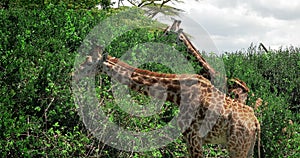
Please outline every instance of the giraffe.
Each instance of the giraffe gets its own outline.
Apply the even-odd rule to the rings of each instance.
[[[212,68],[209,64],[201,55],[196,48],[189,39],[180,27],[181,21],[179,20],[174,19],[174,21],[171,27],[167,27],[164,31],[164,35],[167,35],[169,31],[170,32],[177,33],[177,36],[176,43],[183,42],[187,49],[187,52],[196,58],[196,62],[203,67],[204,71],[203,73],[199,72],[199,75],[201,75],[212,81],[217,76],[220,74]],[[246,100],[248,99],[248,92],[250,91],[245,82],[237,78],[233,78],[233,79],[228,80],[234,84],[229,84],[228,91],[227,95],[228,93],[229,97],[232,92],[234,94],[234,98],[242,103],[246,104]],[[222,91],[225,91],[226,87],[222,87]],[[225,77],[225,82],[229,79]]]
[[[190,41],[187,36],[183,33],[183,29],[179,27],[181,23],[181,21],[179,20],[174,20],[174,21],[171,27],[168,27],[164,30],[164,34],[162,35],[168,35],[168,32],[171,32],[176,33],[177,31],[178,36],[176,40],[176,41],[178,44],[181,40],[187,48],[188,52],[189,53],[195,57],[197,62],[199,63],[199,65],[203,66],[205,73],[201,74],[202,75],[209,79],[213,78],[210,76],[215,76],[216,72],[205,60],[198,52],[196,48]]]
[[[176,22],[177,27],[173,27],[172,26],[170,30],[166,30],[164,31],[169,31],[175,33],[177,33],[177,38],[176,40],[178,44],[178,40],[184,43],[184,44],[187,48],[187,52],[189,53],[196,58],[196,62],[204,68],[204,73],[199,72],[199,75],[202,75],[208,79],[212,82],[216,77],[220,75],[219,72],[215,71],[209,64],[201,55],[196,48],[192,43],[187,36],[179,26],[182,22],[179,20],[175,20],[173,26]],[[230,82],[232,83],[228,85],[228,88],[227,95],[240,102],[244,104],[245,104],[248,99],[248,94],[250,90],[245,82],[237,78],[233,78],[229,80],[226,76],[225,78],[225,82]],[[256,110],[261,106],[263,101],[261,98],[257,98],[255,102],[251,105],[255,108],[253,109]],[[221,89],[220,90],[224,92],[224,90],[225,92],[227,87],[220,87]],[[267,51],[263,44],[261,43],[260,42],[260,46],[262,46],[266,52],[268,52]],[[252,93],[252,97],[256,94]]]
[[[164,99],[173,103],[178,106],[180,111],[177,123],[183,134],[188,146],[188,150],[191,157],[199,158],[203,157],[202,144],[226,144],[230,157],[238,158],[251,157],[253,154],[253,150],[257,138],[259,147],[260,143],[260,124],[254,113],[252,108],[230,98],[213,86],[209,80],[202,76],[197,74],[172,74],[158,73],[133,67],[121,61],[117,58],[112,57],[108,55],[103,55],[101,47],[96,46],[92,51],[92,55],[87,57],[85,62],[81,64],[73,74],[73,79],[78,80],[77,75],[90,76],[99,73],[104,73],[121,83],[127,86],[133,90],[145,95],[154,97],[158,99]]]
[[[172,25],[173,26],[168,26],[163,32],[165,33],[162,35],[167,35],[169,31],[170,32],[175,32],[179,29],[181,22],[182,21],[174,19],[174,21]]]

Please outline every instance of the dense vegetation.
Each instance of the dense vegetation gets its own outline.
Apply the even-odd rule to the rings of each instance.
[[[41,9],[0,9],[0,71],[0,151],[3,157],[87,157],[91,156],[116,157],[172,157],[185,156],[187,152],[185,145],[180,138],[163,148],[144,153],[136,153],[121,151],[105,145],[99,141],[87,130],[77,114],[77,109],[72,97],[71,84],[71,74],[76,53],[83,40],[92,28],[104,19],[120,10],[109,10],[105,11],[70,9],[65,5],[54,5],[50,4]],[[300,99],[300,49],[291,47],[278,50],[273,50],[267,53],[256,51],[256,47],[250,47],[247,51],[224,54],[222,57],[225,64],[228,77],[237,77],[245,81],[255,96],[249,98],[248,105],[252,105],[258,96],[264,100],[263,105],[256,112],[259,119],[262,123],[262,152],[265,157],[299,157],[300,147],[299,121]],[[152,117],[140,119],[128,115],[114,104],[108,83],[106,86],[98,86],[99,97],[106,98],[103,107],[114,122],[134,128],[138,125],[138,130],[145,131],[161,127],[176,113],[176,107],[168,108],[158,115]],[[114,40],[108,48],[109,54],[119,57],[136,43],[153,42],[164,42],[173,46],[172,40],[159,39],[161,32],[147,29],[137,29],[128,32]],[[213,156],[226,155],[217,146],[207,146],[206,154]],[[143,67],[156,71],[167,72],[171,70],[162,65],[153,66],[150,64]],[[147,97],[136,95],[136,99],[143,103],[149,101]],[[103,82],[109,81],[106,76],[100,76]],[[164,107],[171,106],[167,103]],[[197,65],[192,65],[198,69]]]

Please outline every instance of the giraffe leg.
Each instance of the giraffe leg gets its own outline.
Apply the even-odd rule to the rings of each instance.
[[[195,131],[189,129],[183,134],[185,139],[187,143],[189,154],[191,158],[204,158],[203,154],[202,143],[202,138],[198,135],[195,133]]]
[[[247,157],[252,157],[254,153],[254,148],[256,140],[256,136],[254,134],[254,137],[251,143],[251,145],[247,153]]]
[[[253,139],[255,139],[253,136],[253,132],[246,129],[242,127],[239,127],[232,131],[228,141],[227,147],[228,147],[230,157],[233,158],[251,158],[253,155],[253,146],[254,148]],[[254,136],[255,138],[255,134]]]

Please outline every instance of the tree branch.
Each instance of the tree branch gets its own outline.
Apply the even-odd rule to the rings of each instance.
[[[139,5],[138,3],[138,7],[144,6],[143,5],[146,1],[147,0],[143,0]]]
[[[160,6],[161,9],[166,3],[167,3],[171,1],[172,0],[163,0],[163,1]]]
[[[142,7],[153,4],[154,5],[158,4],[154,2],[162,1],[160,0],[151,0],[150,2],[146,3],[144,3],[148,1],[144,1],[137,6]]]
[[[127,0],[129,3],[135,6],[138,6],[131,0]]]
[[[124,7],[123,0],[118,0],[118,8],[120,8],[120,7],[121,2]]]

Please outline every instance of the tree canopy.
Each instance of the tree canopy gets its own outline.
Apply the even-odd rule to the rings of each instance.
[[[62,4],[67,6],[67,8],[74,9],[80,9],[78,8],[85,9],[91,9],[97,6],[97,5],[101,5],[103,8],[107,8],[111,6],[111,0],[67,0],[29,0],[31,1],[25,0],[4,0],[0,2],[0,8],[6,9],[13,8],[20,8],[33,9],[37,9],[46,8],[44,7],[50,4],[59,5],[57,4]]]

